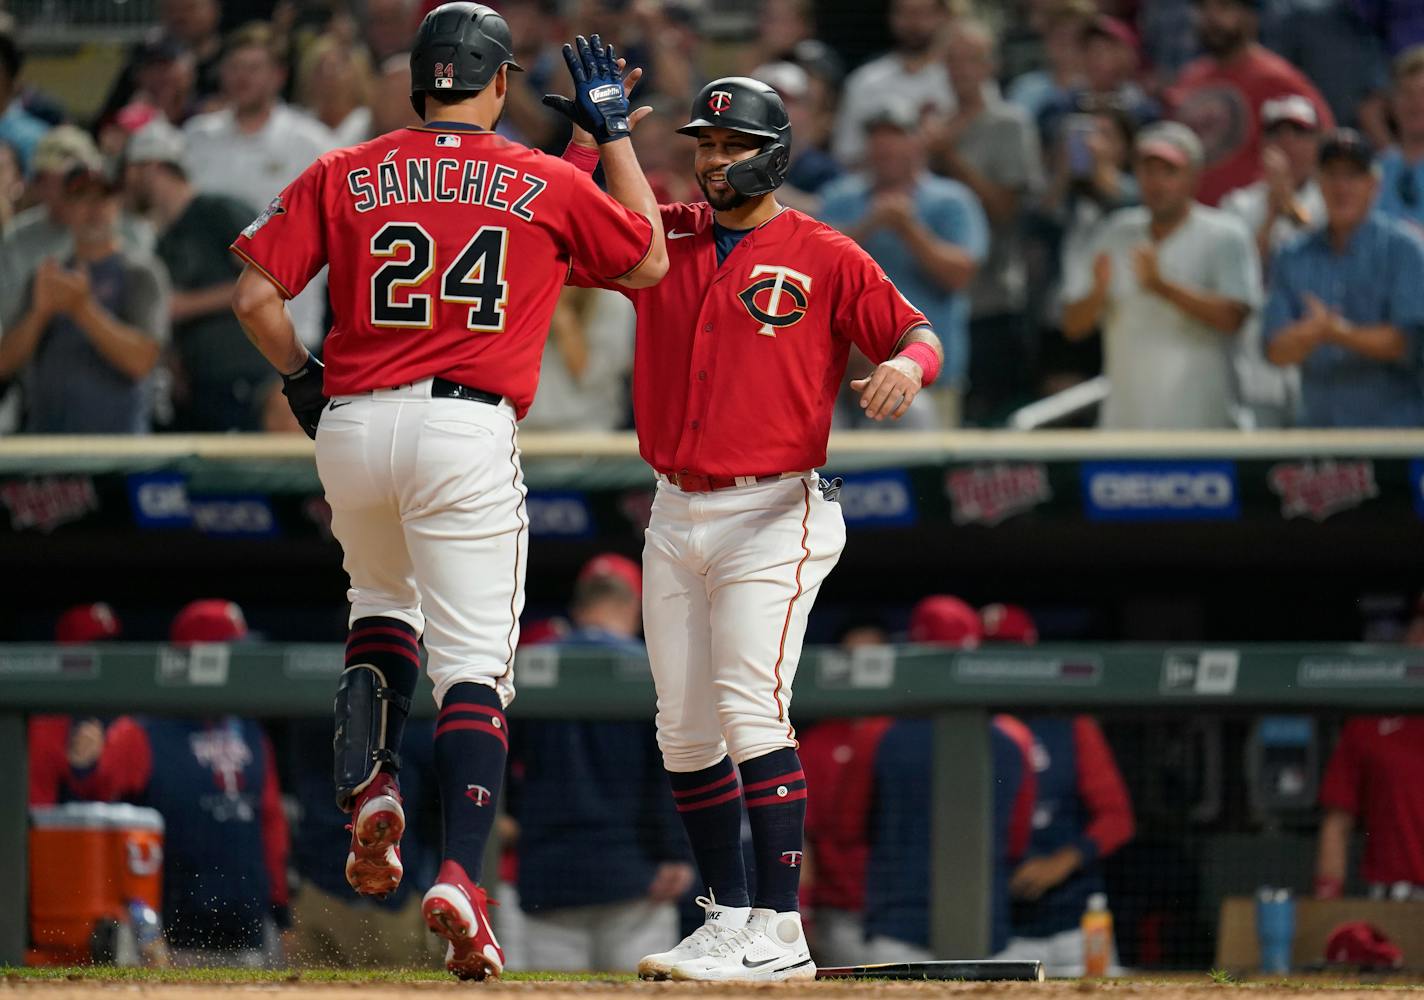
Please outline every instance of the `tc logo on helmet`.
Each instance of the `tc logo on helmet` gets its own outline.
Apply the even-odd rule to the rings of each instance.
[[[728,91],[718,90],[711,93],[708,103],[709,108],[714,112],[721,113],[728,111],[732,103],[732,94]]]
[[[752,317],[762,324],[756,333],[775,338],[775,329],[792,326],[804,317],[809,307],[809,294],[812,282],[811,277],[784,266],[776,265],[758,265],[752,269],[750,277],[759,278],[739,293],[738,297]]]

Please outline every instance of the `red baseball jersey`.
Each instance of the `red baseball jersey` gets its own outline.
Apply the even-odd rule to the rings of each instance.
[[[1357,818],[1365,833],[1361,875],[1366,882],[1388,884],[1402,881],[1424,886],[1424,742],[1424,715],[1384,717],[1359,717],[1348,720],[1326,770],[1319,798],[1323,807],[1344,811]]]
[[[323,155],[272,202],[232,245],[235,252],[264,273],[290,299],[326,264],[335,322],[323,349],[325,390],[331,396],[354,394],[437,376],[507,397],[521,418],[534,398],[542,352],[556,299],[572,264],[609,282],[635,269],[651,249],[652,227],[647,219],[617,203],[574,166],[472,126],[432,123],[394,131],[364,144]]]
[[[704,203],[660,206],[670,266],[667,275],[651,289],[623,290],[636,305],[637,329],[633,382],[634,410],[642,457],[658,472],[724,476],[758,476],[814,468],[824,463],[834,401],[842,383],[852,342],[876,364],[889,359],[908,331],[928,324],[859,245],[831,227],[789,208],[745,236],[719,267],[715,246],[712,208]],[[609,287],[608,282],[576,265],[571,276],[573,283]]]

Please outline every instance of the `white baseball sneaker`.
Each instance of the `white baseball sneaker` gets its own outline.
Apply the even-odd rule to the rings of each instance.
[[[672,968],[680,963],[703,957],[715,946],[741,929],[747,923],[750,907],[720,907],[710,889],[707,897],[697,897],[696,902],[703,907],[706,914],[705,922],[671,950],[647,956],[638,963],[638,974],[641,979],[661,980],[667,979]]]
[[[811,957],[798,911],[778,912],[768,909],[752,909],[744,927],[716,944],[705,955],[675,964],[669,972],[669,979],[699,981],[770,981],[815,979],[816,967]]]

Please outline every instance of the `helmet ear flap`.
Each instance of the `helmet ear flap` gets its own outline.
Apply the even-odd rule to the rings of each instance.
[[[773,141],[763,148],[757,155],[734,163],[727,167],[725,172],[728,185],[735,191],[746,197],[757,197],[774,191],[785,181],[789,166],[789,148],[781,141]]]

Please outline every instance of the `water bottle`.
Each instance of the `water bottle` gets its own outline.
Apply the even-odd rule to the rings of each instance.
[[[1261,972],[1269,974],[1282,974],[1290,971],[1295,927],[1294,903],[1290,889],[1263,887],[1257,892],[1256,907],[1256,922],[1260,954]]]
[[[1083,973],[1085,977],[1099,978],[1107,976],[1111,965],[1113,948],[1113,919],[1108,907],[1106,893],[1098,892],[1090,896],[1081,920],[1083,947]]]
[[[131,899],[128,903],[129,917],[129,925],[134,941],[137,963],[147,967],[166,966],[168,957],[160,918],[154,909],[144,900]]]

